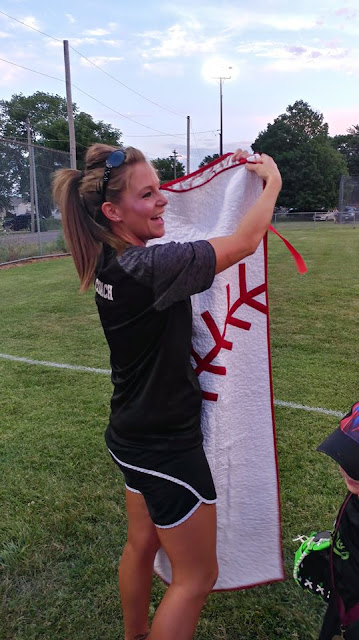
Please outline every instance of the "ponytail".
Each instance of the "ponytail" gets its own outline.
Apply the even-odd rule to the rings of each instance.
[[[80,280],[80,292],[86,291],[93,281],[98,258],[104,244],[109,244],[120,254],[127,245],[124,241],[112,232],[109,222],[102,212],[102,190],[101,186],[106,159],[116,148],[108,145],[94,144],[88,149],[85,160],[86,164],[85,173],[72,169],[62,169],[55,172],[53,183],[53,197],[61,212],[64,233],[66,241],[73,258]],[[107,190],[107,199],[114,202],[118,201],[121,193],[127,186],[130,167],[139,162],[146,162],[145,158],[139,150],[130,147],[126,148],[126,161],[119,169],[112,172],[111,177]]]

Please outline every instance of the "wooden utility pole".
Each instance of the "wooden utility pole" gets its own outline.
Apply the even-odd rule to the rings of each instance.
[[[63,40],[64,50],[65,75],[66,83],[66,90],[67,106],[68,118],[69,130],[70,152],[70,165],[72,169],[76,169],[76,144],[74,123],[72,102],[71,85],[70,64],[68,40]]]
[[[176,180],[176,172],[177,166],[176,168],[177,162],[177,158],[180,157],[181,157],[175,149],[173,152],[173,155],[171,156],[170,157],[174,159],[174,180]]]
[[[35,216],[34,193],[34,173],[33,162],[32,143],[31,136],[30,121],[28,116],[26,119],[27,137],[29,156],[29,161],[30,183],[30,199],[31,221],[31,233],[35,233]]]
[[[223,93],[222,89],[223,85],[223,81],[231,78],[231,76],[219,76],[213,78],[219,80],[219,86],[220,92],[219,90],[220,97],[219,95],[220,101],[220,121],[219,144],[219,155],[222,156],[223,154]],[[232,69],[232,67],[228,67],[228,69]]]

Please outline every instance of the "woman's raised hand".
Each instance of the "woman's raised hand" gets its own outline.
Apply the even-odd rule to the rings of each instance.
[[[270,180],[276,181],[281,186],[282,181],[280,173],[278,168],[273,158],[264,153],[262,154],[255,154],[251,156],[247,156],[247,162],[245,166],[247,170],[255,172],[258,176],[267,182]]]
[[[266,154],[250,153],[247,151],[241,149],[237,149],[232,156],[232,161],[236,162],[243,158],[248,161],[245,166],[247,170],[255,172],[260,177],[267,182],[268,180],[273,178],[281,184],[281,176],[275,161],[271,157]]]
[[[247,159],[251,154],[247,151],[241,149],[237,149],[233,154],[232,157],[232,161],[234,162],[238,161],[243,158]]]

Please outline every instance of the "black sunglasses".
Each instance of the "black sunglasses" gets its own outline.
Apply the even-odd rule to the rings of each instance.
[[[121,166],[125,162],[126,158],[125,152],[121,150],[116,150],[110,154],[106,161],[103,179],[102,194],[103,202],[105,202],[106,190],[107,184],[110,178],[111,170],[113,168],[117,168]]]

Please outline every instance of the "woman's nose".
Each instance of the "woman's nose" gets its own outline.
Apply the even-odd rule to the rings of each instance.
[[[163,206],[167,204],[168,203],[168,199],[165,195],[163,191],[160,191],[160,199],[161,203]]]

